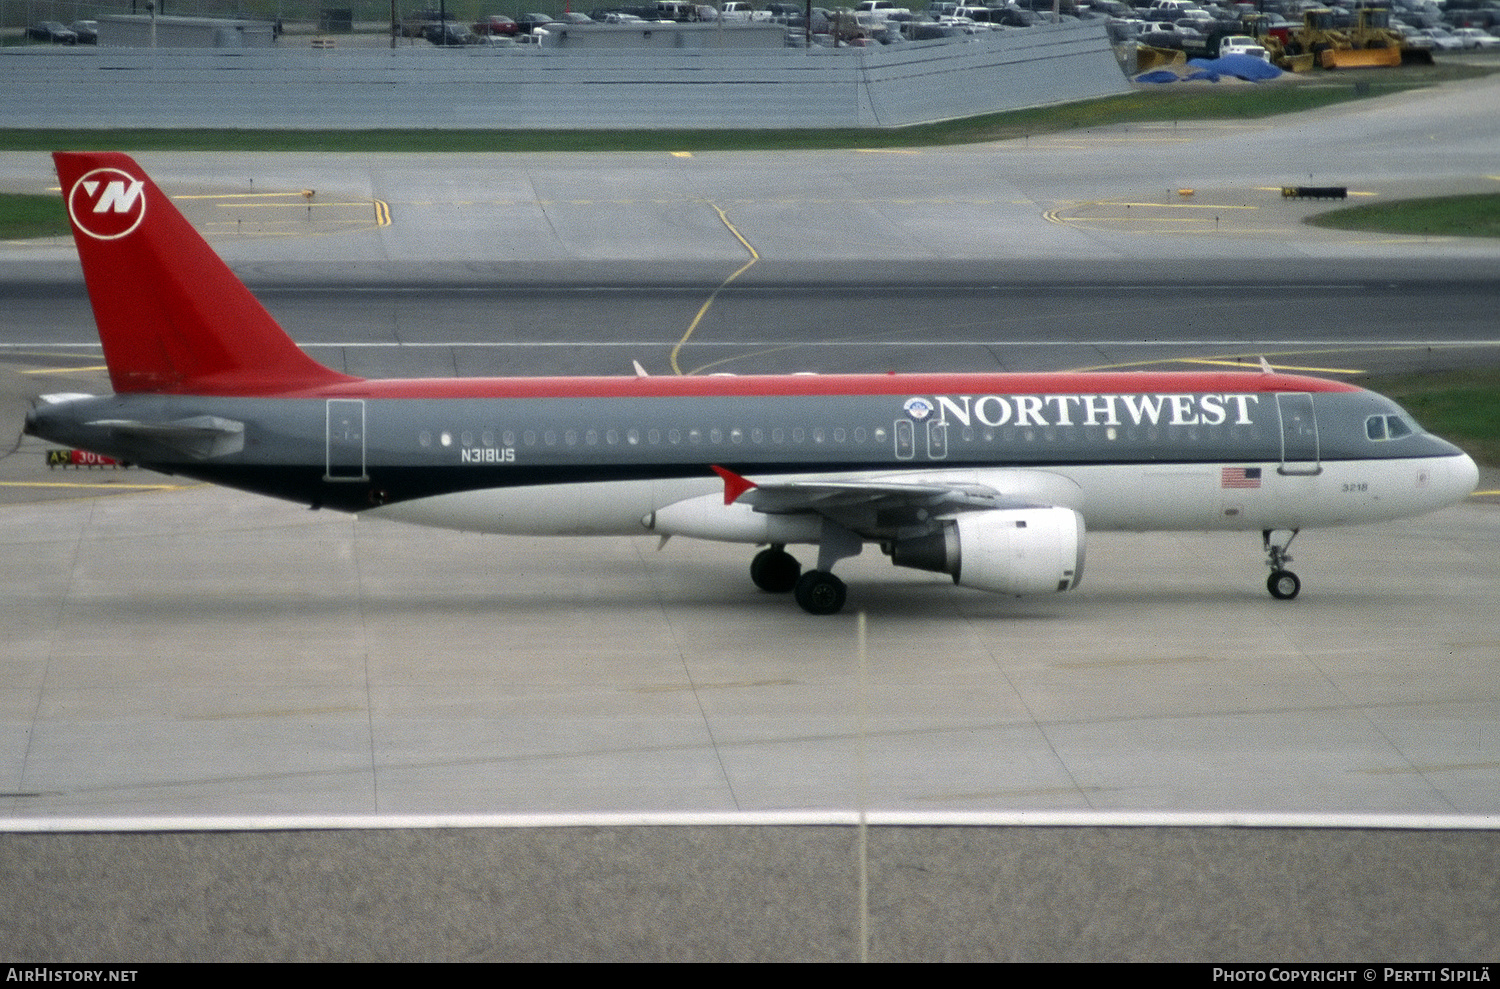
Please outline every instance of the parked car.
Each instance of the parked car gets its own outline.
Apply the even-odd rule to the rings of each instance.
[[[1452,35],[1462,41],[1466,49],[1488,49],[1500,47],[1500,39],[1479,28],[1459,28],[1452,31]]]
[[[499,14],[492,14],[473,24],[472,29],[475,34],[482,36],[514,35],[519,33],[520,29],[516,21],[507,16]]]
[[[1462,41],[1444,28],[1438,27],[1426,28],[1423,33],[1432,39],[1434,51],[1461,51],[1465,47]]]
[[[478,36],[471,32],[467,26],[451,21],[428,25],[423,32],[423,37],[432,44],[440,47],[473,45],[478,43]]]
[[[77,37],[77,44],[97,45],[98,39],[97,21],[91,20],[79,20],[68,26],[69,30],[73,31]]]
[[[41,21],[27,29],[27,38],[58,44],[74,45],[78,43],[78,38],[77,34],[59,22],[53,21]]]
[[[400,23],[400,36],[411,38],[422,38],[427,37],[429,31],[435,29],[444,20],[444,15],[439,9],[426,9],[410,12]],[[446,12],[446,22],[457,22],[457,16],[453,12]]]
[[[544,28],[554,20],[548,15],[540,13],[524,13],[515,18],[521,32],[527,34],[539,28]]]

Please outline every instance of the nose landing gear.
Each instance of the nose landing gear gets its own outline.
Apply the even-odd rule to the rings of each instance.
[[[1272,536],[1278,530],[1263,530],[1263,547],[1268,556],[1267,563],[1271,570],[1267,583],[1267,589],[1274,598],[1281,600],[1289,600],[1295,598],[1300,591],[1300,580],[1296,574],[1287,569],[1285,565],[1291,562],[1292,558],[1288,551],[1290,545],[1300,530],[1293,529],[1289,532],[1284,541],[1274,542]]]

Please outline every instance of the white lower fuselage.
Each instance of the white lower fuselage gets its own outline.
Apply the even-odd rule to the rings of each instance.
[[[1282,473],[1282,464],[1135,464],[865,472],[847,476],[848,480],[892,480],[986,484],[1024,501],[1073,508],[1083,515],[1090,530],[1157,531],[1298,529],[1380,522],[1433,510],[1461,499],[1475,484],[1474,462],[1461,456],[1323,462],[1314,473]],[[722,484],[715,477],[481,489],[416,499],[368,510],[369,517],[475,532],[526,535],[679,535],[736,542],[816,542],[817,518],[807,515],[767,516],[740,504],[724,505]],[[1255,483],[1225,479],[1225,469],[1260,467],[1258,486],[1225,486]],[[777,477],[781,480],[827,477],[827,473]],[[681,506],[681,521],[665,522],[675,506]]]

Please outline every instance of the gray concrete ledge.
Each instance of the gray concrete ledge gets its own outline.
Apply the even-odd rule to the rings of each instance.
[[[1455,831],[870,827],[619,828],[173,834],[0,835],[0,953],[15,959],[66,959],[72,963],[182,961],[856,961],[988,961],[1369,962],[1434,963],[1493,962],[1500,947],[1500,846],[1490,832]]]
[[[827,50],[554,51],[536,48],[447,50],[428,48],[334,50],[82,49],[19,48],[0,51],[0,114],[12,126],[35,128],[426,129],[584,129],[893,127],[1122,93],[1129,88],[1100,21],[990,34],[954,42],[921,42],[890,48]]]

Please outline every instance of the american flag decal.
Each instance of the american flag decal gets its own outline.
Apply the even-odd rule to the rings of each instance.
[[[1221,474],[1221,488],[1230,489],[1259,488],[1261,483],[1261,468],[1223,467]]]

